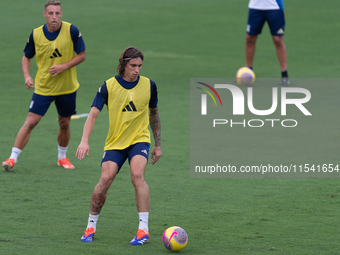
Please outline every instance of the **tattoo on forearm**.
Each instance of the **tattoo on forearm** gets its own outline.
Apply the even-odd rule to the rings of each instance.
[[[154,138],[155,142],[155,146],[157,147],[161,145],[161,125],[158,110],[157,106],[156,108],[150,108],[150,126],[153,133]]]
[[[93,193],[92,197],[91,206],[91,211],[95,212],[100,213],[101,210],[105,202],[106,198],[106,196],[105,196],[101,193],[97,194]]]

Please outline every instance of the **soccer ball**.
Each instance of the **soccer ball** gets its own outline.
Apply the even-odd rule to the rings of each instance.
[[[177,226],[174,226],[170,227],[164,231],[162,239],[164,245],[168,250],[173,251],[179,251],[185,247],[188,241],[188,237],[185,231],[181,228]]]
[[[254,83],[255,79],[255,74],[252,69],[251,69],[247,67],[242,67],[237,71],[236,76],[236,80],[239,85],[247,86],[251,86]]]

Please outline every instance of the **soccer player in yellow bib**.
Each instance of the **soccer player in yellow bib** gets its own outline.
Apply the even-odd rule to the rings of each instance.
[[[76,153],[79,160],[83,159],[85,155],[89,155],[90,148],[88,142],[90,135],[92,132],[97,118],[104,105],[107,105],[110,125],[104,148],[104,154],[101,163],[101,174],[100,179],[93,192],[88,223],[85,233],[81,239],[84,242],[92,242],[96,231],[96,224],[101,210],[105,202],[108,189],[127,158],[130,165],[131,181],[134,186],[136,203],[139,216],[139,225],[137,234],[130,243],[130,245],[140,245],[149,241],[149,234],[148,223],[150,200],[150,194],[148,186],[144,178],[145,169],[148,161],[150,142],[150,133],[148,129],[149,123],[153,134],[155,143],[151,153],[151,163],[154,164],[158,161],[161,155],[160,122],[157,104],[158,101],[156,84],[148,78],[139,75],[143,62],[144,57],[141,51],[134,47],[127,47],[119,58],[118,75],[107,80],[100,88],[92,104],[91,110],[84,126],[82,139]]]
[[[1,164],[5,170],[12,170],[16,162],[19,155],[28,142],[31,132],[48,110],[50,105],[54,100],[58,113],[59,130],[57,138],[58,144],[58,157],[57,164],[65,168],[70,169],[74,168],[66,156],[67,149],[70,137],[70,123],[71,115],[76,114],[76,94],[79,86],[75,66],[86,60],[85,45],[80,32],[77,27],[66,22],[61,21],[62,14],[60,1],[51,0],[45,3],[45,9],[43,13],[46,20],[46,24],[33,30],[26,45],[22,62],[22,68],[26,87],[30,89],[34,88],[34,93],[29,108],[29,112],[24,124],[18,132],[10,157]],[[35,55],[38,68],[34,84],[29,72],[31,64],[31,60]]]

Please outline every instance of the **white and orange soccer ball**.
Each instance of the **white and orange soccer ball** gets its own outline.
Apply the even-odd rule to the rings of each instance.
[[[168,250],[173,251],[173,252],[182,250],[186,245],[188,241],[188,237],[186,232],[181,228],[177,226],[173,226],[171,227],[170,227],[164,231],[162,239],[164,245]]]
[[[239,68],[236,74],[236,80],[239,85],[244,86],[250,86],[254,83],[255,79],[255,74],[252,69],[251,69],[247,67],[242,67],[240,68]]]

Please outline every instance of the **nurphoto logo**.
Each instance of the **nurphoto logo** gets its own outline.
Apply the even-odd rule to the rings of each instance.
[[[257,116],[267,116],[272,114],[280,108],[280,116],[287,116],[287,105],[293,105],[299,109],[302,114],[306,116],[312,116],[311,112],[306,108],[305,104],[309,102],[311,98],[311,94],[310,91],[304,88],[296,87],[280,87],[280,97],[278,94],[278,87],[272,87],[271,100],[271,107],[267,109],[256,109],[253,102],[254,94],[253,87],[248,87],[245,95],[243,91],[238,86],[229,84],[214,84],[214,87],[205,83],[196,82],[210,89],[218,99],[222,107],[222,99],[216,89],[220,91],[225,90],[229,91],[232,96],[232,116],[240,116],[245,115],[245,102],[246,100],[249,112]],[[237,125],[253,127],[260,127],[264,126],[266,122],[270,123],[273,128],[276,122],[280,122],[282,127],[295,127],[299,124],[296,119],[252,119],[248,120],[244,119],[240,122],[236,122],[231,119],[218,118],[220,119],[213,119],[213,127],[220,125],[224,125],[228,124],[232,127]],[[208,89],[197,87],[206,93],[201,94],[201,116],[208,115],[207,96],[208,94],[217,107],[216,100],[211,92]],[[289,98],[290,93],[291,94],[299,95],[299,98]]]

